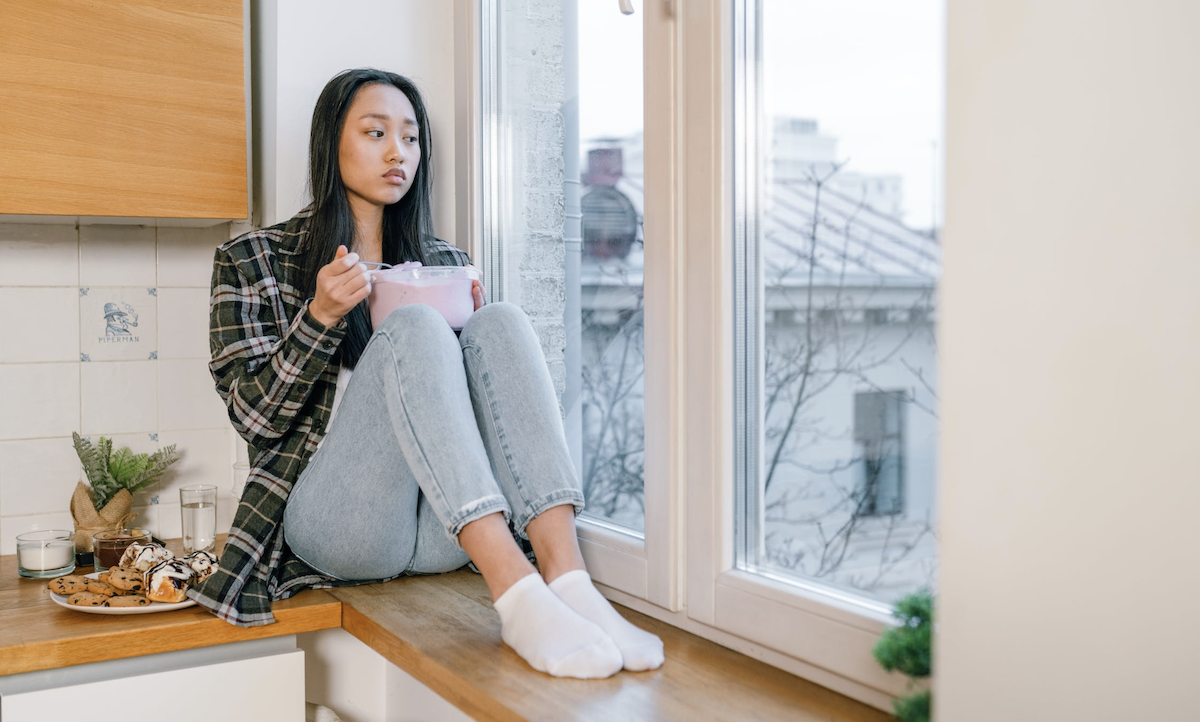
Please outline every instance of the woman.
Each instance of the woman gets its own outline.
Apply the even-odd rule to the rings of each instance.
[[[403,306],[372,330],[366,303],[372,284],[367,262],[468,265],[467,254],[433,237],[430,208],[431,146],[425,109],[417,88],[402,76],[367,68],[342,72],[327,84],[315,106],[310,143],[310,182],[314,203],[288,222],[240,236],[216,250],[210,322],[211,371],[235,429],[251,446],[253,468],[216,574],[189,594],[232,624],[270,624],[270,603],[307,587],[332,586],[451,571],[472,561],[486,581],[502,623],[502,639],[535,668],[556,676],[599,679],[624,669],[652,669],[663,663],[662,641],[623,620],[591,584],[577,544],[574,521],[584,502],[568,452],[550,377],[531,325],[519,307],[504,303],[485,305],[482,285],[473,283],[474,313],[457,338],[443,318],[427,305]],[[513,534],[531,544],[541,571],[535,570]]]

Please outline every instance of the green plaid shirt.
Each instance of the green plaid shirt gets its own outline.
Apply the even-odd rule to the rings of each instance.
[[[349,585],[319,573],[292,555],[283,540],[281,521],[288,494],[322,439],[331,415],[339,367],[333,358],[346,331],[345,319],[328,328],[308,311],[309,298],[302,297],[294,285],[302,270],[302,258],[298,253],[312,210],[306,209],[285,223],[248,233],[220,246],[215,254],[210,303],[210,370],[235,430],[249,444],[252,469],[223,551],[218,571],[188,592],[188,596],[226,621],[241,626],[272,624],[271,601],[290,597],[304,588]],[[439,239],[424,248],[430,265],[470,265],[468,254]]]

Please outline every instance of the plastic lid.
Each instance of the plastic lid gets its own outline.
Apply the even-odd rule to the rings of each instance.
[[[456,266],[405,266],[379,270],[372,273],[373,282],[406,282],[420,280],[481,280],[481,273],[478,269]]]

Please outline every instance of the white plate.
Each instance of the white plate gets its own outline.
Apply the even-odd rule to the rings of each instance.
[[[94,614],[117,615],[143,614],[169,611],[196,605],[195,600],[189,599],[176,603],[151,602],[149,605],[141,607],[105,607],[70,605],[67,601],[67,597],[51,592],[51,598],[56,604],[69,610]],[[84,575],[88,578],[97,579],[100,573],[94,572]]]

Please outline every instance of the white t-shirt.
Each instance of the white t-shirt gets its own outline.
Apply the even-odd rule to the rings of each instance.
[[[353,372],[351,369],[343,366],[339,372],[336,384],[335,396],[332,407],[330,419],[326,426],[325,435],[317,445],[318,451],[321,445],[327,437],[335,419],[343,396]]]

